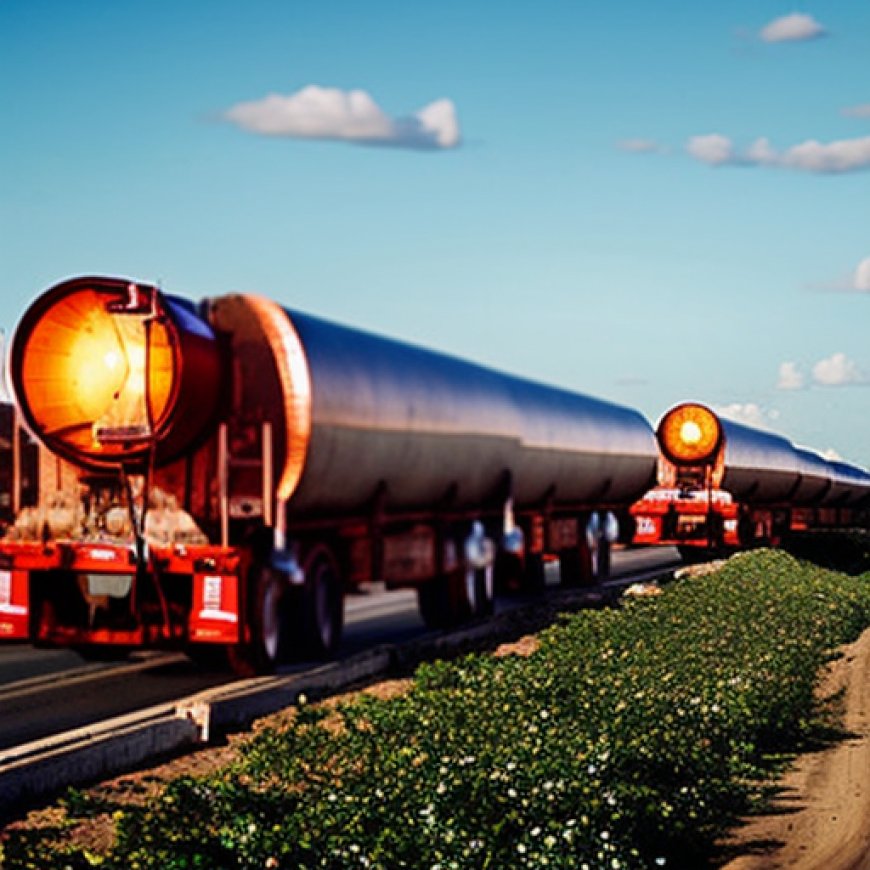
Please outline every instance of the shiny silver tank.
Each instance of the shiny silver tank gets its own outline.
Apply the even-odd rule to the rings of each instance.
[[[799,457],[793,445],[786,438],[767,431],[757,429],[720,417],[724,433],[725,447],[724,461],[725,469],[722,484],[738,501],[763,504],[784,503],[790,500],[800,481]]]
[[[834,506],[847,506],[851,507],[866,504],[870,499],[870,474],[863,468],[839,460],[829,462],[832,483],[831,488],[824,503]]]
[[[516,506],[550,503],[625,507],[653,485],[658,455],[652,426],[636,410],[509,375],[460,359],[332,323],[300,312],[284,310],[258,297],[236,295],[210,300],[210,320],[218,329],[233,334],[234,356],[241,365],[242,390],[251,406],[258,402],[275,420],[276,457],[283,458],[279,486],[292,514],[354,511],[371,504],[377,495],[387,510],[481,505],[496,500],[508,474]],[[268,386],[270,368],[278,368],[277,388]],[[294,361],[281,373],[282,359]],[[267,346],[271,349],[267,361],[261,350]]]
[[[870,499],[870,473],[856,465],[828,460],[811,450],[795,446],[785,437],[722,418],[725,444],[723,487],[739,501],[756,504],[806,506],[840,505],[853,507],[863,500]]]
[[[811,506],[823,504],[830,495],[832,483],[832,475],[830,462],[817,452],[807,448],[796,447],[800,480],[793,496],[793,503],[798,506]]]

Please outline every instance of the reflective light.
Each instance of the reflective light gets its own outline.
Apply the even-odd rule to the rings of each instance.
[[[696,444],[702,439],[702,431],[699,425],[694,420],[688,420],[682,426],[680,436],[682,440],[685,444]]]
[[[56,295],[32,323],[21,358],[21,377],[18,383],[39,431],[74,452],[101,459],[123,454],[132,445],[145,443],[169,406],[177,366],[165,324],[152,318],[150,311],[126,311],[112,307],[110,295],[87,286],[80,286],[63,295]],[[151,406],[146,408],[146,394]]]
[[[722,431],[718,417],[709,409],[699,404],[687,403],[678,406],[669,411],[661,420],[657,433],[660,446],[666,457],[676,465],[697,465],[713,461],[721,445]]]

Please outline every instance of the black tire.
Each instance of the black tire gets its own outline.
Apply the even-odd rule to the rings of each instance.
[[[296,639],[296,652],[304,657],[327,658],[334,656],[340,645],[343,628],[344,614],[343,586],[340,571],[331,550],[325,545],[319,543],[307,553],[303,562],[304,584],[293,596],[294,621],[297,628]]]
[[[575,588],[593,585],[594,580],[591,550],[586,542],[582,541],[577,547],[566,550],[560,551],[559,556],[560,578],[560,585],[565,588]]]
[[[496,556],[494,569],[495,573],[495,588],[499,593],[510,592],[517,592],[522,588],[525,579],[523,557],[520,555],[499,550]]]
[[[427,628],[435,630],[443,629],[450,626],[450,616],[449,595],[446,576],[438,576],[417,586],[418,608],[422,619]]]
[[[474,599],[472,603],[471,612],[474,617],[490,617],[494,612],[494,569],[491,565],[489,568],[473,569]]]
[[[431,629],[442,629],[456,627],[476,617],[483,617],[493,614],[494,606],[493,573],[492,568],[468,569],[457,568],[447,574],[442,575],[425,582],[417,588],[419,611],[426,626]]]
[[[546,587],[546,578],[545,565],[543,554],[539,553],[528,553],[525,559],[524,587],[527,592],[534,594],[542,594]]]
[[[599,582],[607,579],[611,575],[612,545],[608,540],[602,539],[598,545],[598,561],[596,574],[596,578]]]
[[[246,676],[256,674],[270,673],[287,660],[290,646],[290,630],[288,608],[288,585],[285,576],[265,565],[257,563],[249,571],[246,615],[250,634],[248,641],[228,647],[228,658],[231,666],[236,673]]]

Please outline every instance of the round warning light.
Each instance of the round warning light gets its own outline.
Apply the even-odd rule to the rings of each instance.
[[[222,375],[215,338],[193,313],[156,289],[118,279],[88,278],[63,282],[45,293],[27,310],[13,337],[10,358],[10,377],[19,406],[32,431],[53,451],[85,467],[102,467],[165,459],[189,446],[215,409]]]
[[[665,414],[658,427],[657,436],[662,451],[671,462],[678,465],[699,465],[713,461],[721,445],[722,439],[722,427],[717,415],[707,407],[692,403],[687,403],[675,407]]]

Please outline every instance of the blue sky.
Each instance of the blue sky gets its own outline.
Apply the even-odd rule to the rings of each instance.
[[[100,273],[160,282],[166,291],[196,298],[236,291],[259,292],[284,304],[636,407],[654,421],[676,401],[695,398],[808,445],[870,466],[870,349],[866,338],[870,300],[870,4],[832,1],[812,6],[741,0],[727,4],[622,2],[333,2],[114,0],[0,0],[0,326],[10,333],[30,299],[64,277]]]

